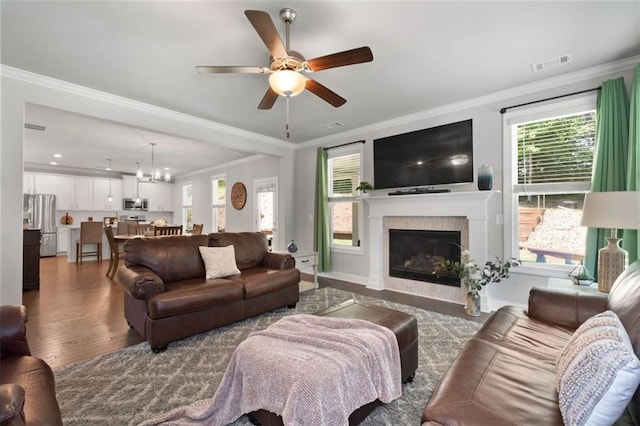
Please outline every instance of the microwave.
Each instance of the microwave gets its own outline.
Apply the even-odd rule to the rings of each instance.
[[[134,198],[124,198],[123,201],[123,210],[127,210],[146,211],[148,210],[148,199],[141,199],[136,204],[136,199]]]

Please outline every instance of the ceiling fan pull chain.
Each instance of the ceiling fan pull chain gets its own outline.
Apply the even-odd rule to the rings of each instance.
[[[285,127],[286,131],[286,136],[288,140],[290,136],[289,129],[289,104],[290,96],[286,96],[286,123]]]

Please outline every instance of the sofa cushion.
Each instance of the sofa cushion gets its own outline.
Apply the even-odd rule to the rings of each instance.
[[[299,281],[299,270],[295,269],[275,270],[257,267],[245,270],[239,275],[228,277],[228,279],[243,284],[245,291],[245,298],[249,299],[280,290],[293,285],[298,285]]]
[[[253,268],[260,266],[268,250],[267,238],[265,234],[260,232],[240,232],[238,233],[215,233],[209,234],[209,246],[220,247],[232,245],[234,246],[236,262],[238,267],[241,271],[246,269]]]
[[[586,321],[576,332],[560,357],[557,370],[559,393],[559,404],[565,424],[577,425],[594,424],[613,424],[624,411],[640,383],[640,362],[633,351],[626,331],[613,311],[607,311]]]
[[[243,299],[244,293],[244,288],[240,283],[225,279],[212,279],[199,284],[187,284],[179,288],[173,287],[171,291],[167,291],[159,294],[148,300],[148,316],[155,319],[176,315],[180,315],[207,309],[218,306],[232,303]]]
[[[232,246],[220,247],[211,247],[201,246],[199,247],[200,253],[205,264],[206,274],[206,279],[227,277],[233,275],[240,274],[240,270],[236,266],[234,247]]]
[[[195,236],[169,236],[157,238],[137,238],[127,241],[124,245],[124,260],[127,267],[138,265],[145,266],[161,278],[164,283],[205,276],[205,267],[199,252],[199,246],[206,246],[208,241],[207,236],[203,235]]]
[[[555,388],[555,367],[546,362],[542,362],[533,357],[481,339],[472,338],[465,346],[433,393],[429,402],[423,413],[422,421],[445,425],[533,425],[558,426],[563,425]]]
[[[556,364],[558,357],[573,334],[572,330],[539,321],[528,316],[522,308],[513,306],[505,306],[494,313],[486,322],[474,337],[478,339],[483,339],[498,345],[536,358],[552,365]]]

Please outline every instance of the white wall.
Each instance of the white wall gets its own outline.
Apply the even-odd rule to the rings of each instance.
[[[475,167],[485,163],[494,166],[494,190],[503,190],[503,136],[501,108],[509,106],[597,87],[605,80],[622,76],[630,85],[634,68],[640,58],[631,60],[592,69],[570,75],[565,75],[527,86],[519,87],[481,98],[470,100],[390,121],[306,143],[296,151],[296,182],[295,193],[296,217],[300,219],[296,222],[295,236],[300,245],[312,247],[313,243],[313,231],[314,191],[308,190],[315,187],[315,170],[317,146],[329,147],[365,139],[363,180],[375,183],[373,176],[373,140],[379,138],[473,118],[474,154]],[[546,286],[549,277],[519,274],[516,267],[509,280],[489,286],[489,295],[493,308],[505,304],[515,304],[526,305],[529,291],[532,286]],[[331,253],[332,271],[325,275],[358,283],[365,284],[369,269],[369,262],[378,260],[368,258],[368,250],[361,254]],[[497,196],[490,206],[492,214],[490,219],[488,249],[490,255],[503,256],[503,226],[498,224],[500,216],[503,212],[503,200]],[[476,191],[476,183],[448,186],[453,191]],[[362,245],[367,246],[368,236],[366,226]],[[388,191],[373,191],[373,195],[385,195]],[[365,202],[364,218],[366,222],[368,214]]]
[[[0,184],[0,280],[0,304],[18,304],[22,302],[22,197],[24,108],[27,102],[114,121],[123,124],[155,130],[180,137],[208,142],[213,141],[219,145],[238,150],[283,158],[292,157],[293,144],[157,107],[4,66],[1,66],[1,105]]]
[[[182,185],[186,183],[192,183],[193,196],[192,215],[194,223],[204,223],[204,233],[212,232],[212,196],[211,181],[214,176],[225,175],[227,184],[226,200],[230,199],[229,195],[232,185],[236,182],[242,182],[247,190],[247,200],[245,206],[240,210],[236,210],[227,200],[226,213],[226,230],[230,232],[251,231],[255,230],[255,211],[256,210],[254,180],[277,176],[279,184],[279,214],[278,223],[285,224],[295,220],[292,216],[293,199],[289,188],[293,186],[293,179],[288,174],[288,169],[293,170],[293,153],[281,157],[269,156],[255,156],[246,161],[241,161],[222,167],[217,167],[205,172],[195,173],[176,180],[176,191],[181,191]],[[285,241],[289,234],[286,224],[280,227],[284,234],[280,241]],[[182,216],[181,208],[176,207],[176,221],[181,224]],[[181,201],[181,193],[177,195]]]

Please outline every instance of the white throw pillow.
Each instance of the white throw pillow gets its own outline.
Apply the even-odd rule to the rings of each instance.
[[[227,277],[229,276],[239,274],[241,273],[236,264],[234,246],[230,245],[231,246],[219,247],[212,247],[200,246],[199,249],[206,268],[206,279],[215,278]]]
[[[628,335],[616,314],[611,310],[591,318],[578,328],[558,359],[557,372],[560,412],[566,425],[598,425],[613,424],[622,414],[640,383],[640,361],[634,352]]]

